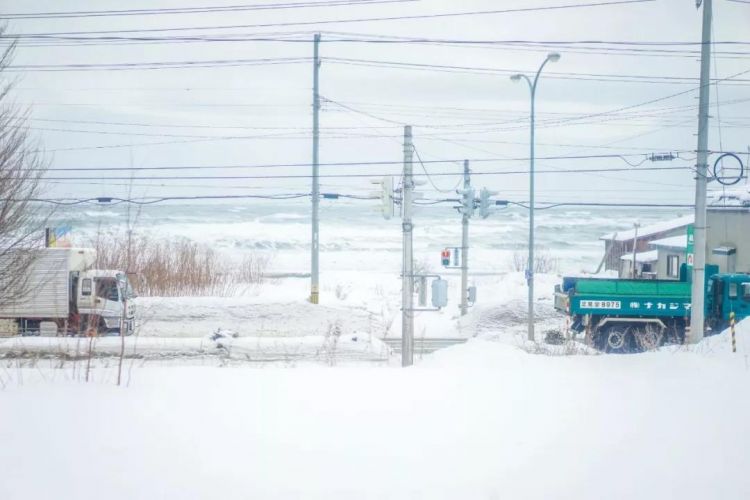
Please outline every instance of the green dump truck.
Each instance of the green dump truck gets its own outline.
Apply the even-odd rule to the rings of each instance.
[[[678,280],[643,280],[565,277],[561,285],[555,287],[555,309],[569,316],[571,330],[578,333],[584,332],[591,345],[604,352],[638,352],[655,348],[665,343],[682,343],[689,325],[691,301],[691,284],[688,270],[684,264]],[[732,311],[737,322],[750,314],[750,274],[720,274],[716,266],[707,266],[705,306],[705,316],[709,334],[719,332],[728,326]]]

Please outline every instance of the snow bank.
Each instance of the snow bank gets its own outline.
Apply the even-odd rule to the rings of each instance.
[[[749,376],[743,353],[660,352],[630,356],[534,356],[500,343],[474,340],[435,354],[411,369],[369,367],[274,369],[218,368],[142,368],[133,370],[130,387],[70,382],[58,377],[55,382],[33,381],[38,370],[24,370],[22,383],[8,383],[0,395],[0,441],[5,452],[0,455],[0,496],[3,500],[60,498],[93,499],[303,498],[308,499],[454,498],[611,499],[625,498],[738,499],[750,496]]]

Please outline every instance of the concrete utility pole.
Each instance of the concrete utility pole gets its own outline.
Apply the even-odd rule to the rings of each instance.
[[[311,251],[311,287],[310,302],[313,304],[319,304],[319,199],[320,195],[319,184],[319,113],[320,107],[319,84],[319,73],[320,63],[319,52],[320,34],[314,34],[314,54],[313,93],[313,134],[312,167],[312,228]]]
[[[469,236],[469,225],[470,211],[465,206],[462,212],[462,234],[461,288],[461,294],[460,312],[462,316],[467,314],[468,308],[468,260],[469,244],[468,240]],[[470,177],[469,160],[464,160],[464,190],[467,191],[471,189]],[[473,204],[473,197],[469,202]]]
[[[414,281],[412,235],[413,231],[412,218],[412,203],[414,183],[413,178],[413,155],[412,130],[411,126],[405,126],[403,148],[404,155],[403,174],[402,211],[403,251],[402,280],[402,367],[413,365],[414,326],[413,309]]]
[[[704,337],[704,306],[705,284],[706,236],[706,211],[708,160],[708,131],[711,45],[712,0],[703,0],[703,7],[699,110],[695,202],[694,241],[694,260],[692,274],[691,307],[691,316],[688,342],[697,343]]]

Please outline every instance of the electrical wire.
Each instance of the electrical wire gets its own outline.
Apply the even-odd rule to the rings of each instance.
[[[457,183],[453,188],[449,189],[442,189],[437,186],[433,181],[424,163],[421,158],[417,149],[415,145],[412,145],[413,150],[416,155],[419,162],[425,174],[426,178],[432,186],[436,191],[445,193],[454,192],[458,187],[462,181],[460,177]]]
[[[300,162],[302,163],[278,163],[256,164],[202,165],[145,166],[95,167],[59,167],[51,168],[33,167],[28,170],[41,170],[49,172],[76,171],[84,172],[125,171],[194,170],[229,169],[265,169],[288,168],[312,168],[312,163]],[[542,161],[595,159],[599,160],[606,159],[622,159],[626,157],[639,157],[648,158],[648,155],[641,153],[623,153],[619,154],[563,155],[536,156],[535,159]],[[529,157],[488,157],[483,158],[475,158],[420,160],[421,164],[454,164],[459,167],[466,160],[475,163],[500,162],[524,162],[529,161]],[[402,165],[402,161],[394,160],[370,160],[368,161],[348,161],[319,163],[319,167],[352,167]],[[435,174],[434,175],[453,175],[453,174]],[[711,151],[712,154],[718,151]]]
[[[373,67],[381,67],[399,69],[408,69],[456,73],[483,74],[491,75],[504,74],[510,75],[520,73],[519,69],[473,66],[464,66],[396,61],[377,60],[356,58],[326,57],[325,61],[337,64]],[[560,72],[549,71],[545,73],[545,78],[568,80],[590,81],[624,83],[658,83],[681,84],[694,84],[700,80],[694,77],[663,75],[613,74]],[[749,83],[750,79],[733,79],[732,84]]]
[[[537,206],[535,205],[534,210],[543,210],[567,206],[596,207],[618,207],[641,208],[694,208],[694,204],[665,204],[643,203],[631,203],[577,202],[538,202],[543,204],[543,206]],[[518,206],[526,209],[530,209],[530,206],[523,203],[511,201],[507,201],[508,204]]]
[[[18,201],[24,201],[44,203],[48,203],[56,205],[69,206],[85,204],[105,204],[110,206],[125,203],[140,205],[147,205],[159,203],[166,201],[212,200],[221,199],[256,199],[279,200],[286,200],[307,197],[311,196],[307,194],[269,195],[248,195],[211,195],[189,196],[175,196],[154,198],[130,199],[115,197],[100,197],[80,199],[73,199],[65,201],[69,199],[31,198],[23,200],[11,199],[2,199],[1,202]]]
[[[133,33],[164,32],[232,29],[263,28],[297,26],[309,26],[344,23],[355,23],[425,19],[439,19],[460,17],[479,16],[531,12],[568,10],[572,9],[613,6],[633,4],[649,3],[656,0],[614,0],[611,1],[568,4],[506,9],[466,11],[390,16],[370,17],[284,22],[236,25],[179,27],[163,28],[147,28],[124,30],[110,30],[44,33],[33,33],[23,35],[28,37],[32,36],[43,37],[69,35],[95,35],[119,33]]]
[[[136,9],[85,11],[34,12],[18,13],[4,13],[0,15],[3,19],[14,20],[53,19],[132,16],[163,15],[238,12],[268,10],[282,10],[303,8],[372,5],[413,2],[419,0],[315,0],[317,1],[294,2],[263,4],[244,4],[221,6],[184,7],[170,8]]]
[[[54,177],[47,177],[43,179],[56,181],[63,180],[148,180],[229,180],[252,179],[312,179],[312,174],[305,174],[269,175],[263,175],[201,176],[125,176],[102,177],[88,176]],[[577,174],[611,172],[634,172],[643,173],[653,171],[691,171],[693,167],[646,167],[635,170],[628,168],[608,168],[549,170],[535,170],[535,174]],[[392,177],[401,175],[401,173],[387,172],[376,173],[371,172],[363,174],[351,173],[327,174],[320,174],[319,178],[367,178],[388,176]],[[502,171],[474,171],[471,175],[528,175],[529,170],[504,170]],[[432,176],[454,176],[459,174],[453,173],[433,173]],[[415,173],[414,176],[421,176],[426,174]]]
[[[144,198],[96,197],[79,199],[71,198],[34,198],[23,201],[39,203],[47,203],[60,206],[67,206],[71,207],[81,205],[114,206],[122,204],[145,205],[151,205],[171,201],[195,201],[206,200],[249,199],[284,200],[309,197],[309,192],[283,195],[216,195],[180,196]],[[535,210],[544,210],[568,206],[593,207],[666,208],[694,208],[692,204],[593,202],[570,201],[560,202],[547,202],[541,201],[539,206],[535,206]],[[379,196],[369,196],[335,193],[321,193],[321,198],[330,199],[377,200]],[[456,197],[431,200],[414,200],[414,204],[423,206],[461,202]],[[496,205],[511,205],[529,210],[529,206],[523,202],[509,200],[494,200]],[[0,199],[0,202],[19,201],[15,199]]]
[[[197,60],[169,61],[141,62],[115,63],[47,64],[11,65],[4,66],[3,71],[16,72],[68,72],[93,71],[155,70],[197,68],[210,68],[267,65],[278,65],[307,63],[311,61],[312,57],[290,57],[288,58],[241,59]]]

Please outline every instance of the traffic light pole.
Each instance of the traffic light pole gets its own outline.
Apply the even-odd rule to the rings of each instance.
[[[470,207],[463,207],[462,214],[462,230],[461,275],[461,294],[460,313],[462,316],[467,314],[468,308],[468,275],[469,229]],[[470,180],[469,160],[464,160],[464,190],[468,191],[471,187]],[[473,198],[468,201],[473,204]]]
[[[413,154],[412,131],[411,126],[405,126],[403,147],[404,157],[403,169],[402,220],[403,246],[402,281],[402,367],[413,365],[414,325],[414,313],[413,309],[414,283],[412,236],[413,231],[412,216],[412,203],[414,183],[413,178]]]

